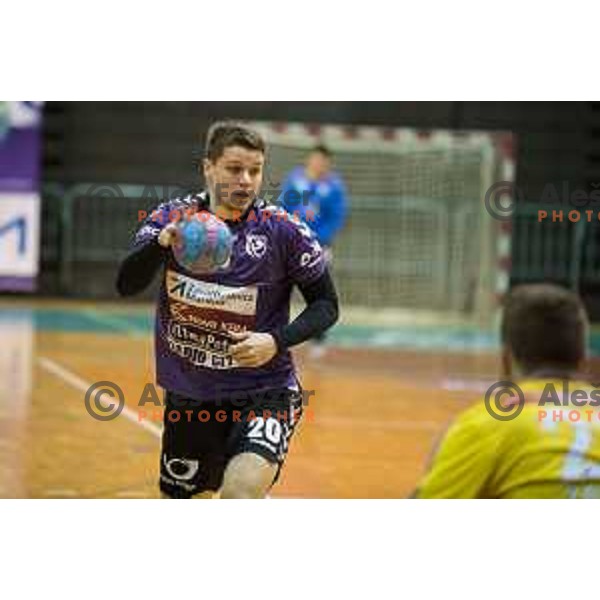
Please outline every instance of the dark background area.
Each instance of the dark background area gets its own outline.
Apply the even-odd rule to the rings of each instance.
[[[224,118],[436,129],[510,131],[516,133],[517,186],[526,202],[535,205],[547,184],[591,191],[593,183],[600,182],[600,102],[64,102],[48,102],[45,108],[44,131],[43,178],[45,189],[55,184],[63,186],[84,182],[155,184],[179,184],[193,180],[192,150],[198,147],[211,121]],[[513,283],[544,279],[578,287],[595,317],[600,317],[600,308],[596,304],[600,283],[593,268],[578,268],[575,285],[568,267],[556,268],[551,259],[535,265],[525,237],[537,235],[538,243],[548,250],[554,243],[557,235],[562,235],[581,261],[596,264],[596,240],[600,228],[593,222],[582,233],[585,250],[576,252],[573,223],[566,222],[532,232],[531,225],[513,228]],[[42,294],[63,293],[53,271],[60,252],[60,230],[55,226],[56,214],[44,199],[42,255]],[[562,257],[572,263],[573,257]]]
[[[227,118],[421,128],[504,130],[515,132],[518,137],[518,183],[525,194],[532,197],[540,193],[546,181],[569,180],[579,187],[600,180],[600,102],[253,102],[83,102],[51,103],[46,104],[45,128],[44,178],[53,181],[90,181],[155,183],[189,178],[191,170],[190,153],[194,143],[201,140],[210,122],[216,119]]]

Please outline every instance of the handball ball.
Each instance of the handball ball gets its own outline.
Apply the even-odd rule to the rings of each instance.
[[[178,263],[186,269],[194,273],[210,273],[227,266],[231,257],[233,242],[233,236],[228,227],[223,221],[211,213],[202,212],[195,214],[192,218],[183,220],[177,223],[179,234],[179,241],[173,245],[174,256]]]

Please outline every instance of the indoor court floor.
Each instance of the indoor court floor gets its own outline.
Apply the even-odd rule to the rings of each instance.
[[[161,422],[150,417],[140,420],[138,403],[146,383],[153,382],[152,309],[147,305],[90,304],[71,302],[6,300],[0,306],[0,497],[65,498],[158,498],[157,486]],[[403,498],[411,494],[426,464],[432,448],[455,414],[478,399],[489,384],[497,378],[498,366],[493,343],[472,332],[418,330],[368,329],[339,325],[331,336],[331,348],[323,359],[313,360],[304,347],[294,353],[304,388],[315,391],[293,440],[280,480],[270,494],[275,498]],[[93,419],[85,409],[84,394],[93,383],[108,380],[120,385],[126,400],[124,412],[115,420],[103,422]]]

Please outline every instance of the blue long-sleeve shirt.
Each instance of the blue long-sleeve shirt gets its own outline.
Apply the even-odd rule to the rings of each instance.
[[[298,211],[299,216],[312,230],[321,244],[325,246],[331,245],[336,235],[342,228],[346,219],[347,207],[346,190],[340,176],[334,172],[330,172],[327,176],[317,181],[310,180],[306,175],[304,167],[299,166],[289,173],[283,185],[280,201],[286,210],[291,213]]]

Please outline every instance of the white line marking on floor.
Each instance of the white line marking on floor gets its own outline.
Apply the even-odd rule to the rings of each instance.
[[[381,430],[427,430],[434,431],[440,428],[442,424],[431,420],[417,421],[407,419],[390,421],[374,421],[362,418],[328,417],[320,417],[314,416],[314,425],[335,428],[347,428],[360,427],[375,428]],[[38,357],[38,363],[49,372],[62,379],[73,387],[79,390],[85,394],[92,384],[85,381],[75,374],[52,360],[45,357]],[[150,432],[158,438],[162,437],[162,428],[150,421],[139,420],[139,414],[125,406],[121,415]]]
[[[42,368],[51,373],[85,394],[92,385],[92,383],[87,382],[74,373],[50,359],[45,357],[39,357],[38,362]],[[160,439],[162,435],[162,428],[151,422],[140,420],[137,413],[125,406],[120,416],[122,416],[151,433],[156,437]]]

